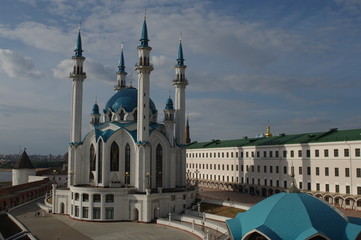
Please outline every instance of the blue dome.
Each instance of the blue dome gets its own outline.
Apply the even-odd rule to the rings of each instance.
[[[165,109],[170,110],[174,109],[173,104],[173,102],[171,98],[169,97],[167,101]]]
[[[135,88],[124,88],[119,91],[110,98],[107,103],[104,110],[105,111],[110,108],[113,112],[117,112],[121,107],[125,109],[125,111],[129,113],[133,111],[137,106],[137,89]],[[153,114],[157,112],[155,105],[151,99],[149,99],[149,104],[151,113],[153,113]]]
[[[305,193],[279,193],[264,200],[255,205],[244,213],[239,213],[235,218],[226,221],[233,239],[242,239],[253,232],[258,232],[272,239],[307,239],[313,236],[319,235],[331,239],[354,239],[361,233],[361,219],[357,219],[349,218],[340,213],[334,208],[325,202]]]

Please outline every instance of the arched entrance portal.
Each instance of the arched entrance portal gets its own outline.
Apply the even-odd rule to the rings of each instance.
[[[139,210],[136,208],[133,209],[133,213],[132,220],[134,221],[138,221],[139,219]]]
[[[65,213],[65,206],[63,202],[61,202],[60,205],[60,213],[63,214]]]

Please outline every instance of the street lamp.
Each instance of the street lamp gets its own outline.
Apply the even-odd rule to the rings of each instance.
[[[129,179],[130,175],[129,172],[126,171],[125,174],[125,187],[127,188],[129,183]]]
[[[147,189],[150,189],[150,178],[151,176],[150,172],[148,172],[146,173],[147,183]]]
[[[197,168],[194,172],[196,175],[196,187],[198,187],[198,175],[200,172]]]

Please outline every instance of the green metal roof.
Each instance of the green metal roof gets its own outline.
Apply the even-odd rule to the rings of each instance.
[[[207,142],[194,142],[187,145],[187,149],[212,148],[238,147],[257,146],[277,145],[294,144],[318,143],[325,142],[357,141],[361,139],[361,129],[344,130],[330,129],[329,131],[323,132],[310,133],[294,134],[289,135],[285,134],[281,134],[277,136],[270,137],[248,138],[246,137],[241,139],[229,140],[214,140]]]

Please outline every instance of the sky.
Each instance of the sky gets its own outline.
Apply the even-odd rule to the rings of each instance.
[[[85,59],[84,69],[87,74],[83,91],[83,137],[89,130],[90,113],[95,100],[102,110],[113,93],[122,42],[124,44],[124,53],[128,84],[132,81],[133,86],[137,86],[137,77],[134,71],[145,8],[154,70],[151,74],[151,84],[150,95],[158,110],[158,122],[162,121],[164,108],[169,95],[174,99],[174,88],[171,83],[175,76],[174,68],[181,33],[186,68],[186,74],[189,84],[186,89],[186,113],[189,119],[191,139],[198,142],[216,139],[237,139],[245,136],[254,137],[265,132],[268,121],[274,134],[287,134],[326,131],[331,128],[348,129],[361,128],[361,0],[305,0],[301,1],[277,0],[208,0],[81,0],[1,0],[0,16],[0,153],[5,154],[17,153],[26,146],[28,154],[66,154],[70,136],[71,81],[69,77],[79,24],[81,23],[82,40]]]

